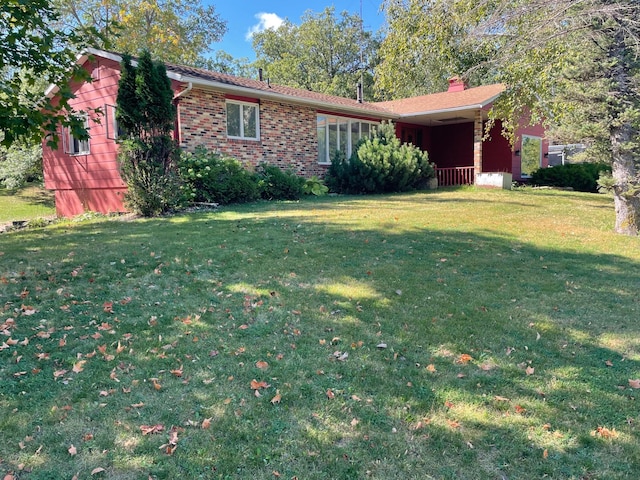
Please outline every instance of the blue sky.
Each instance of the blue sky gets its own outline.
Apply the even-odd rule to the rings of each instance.
[[[202,4],[214,4],[217,13],[227,22],[228,30],[221,42],[212,45],[212,50],[223,50],[237,58],[246,57],[253,61],[255,57],[251,42],[251,31],[259,31],[268,28],[276,28],[285,18],[296,24],[301,23],[301,17],[308,10],[319,13],[329,6],[334,6],[337,13],[347,11],[352,14],[359,14],[362,1],[362,11],[365,29],[373,31],[378,31],[384,21],[384,16],[380,9],[381,0],[339,0],[325,2],[321,1],[301,0],[273,0],[269,1],[251,0],[204,0]]]

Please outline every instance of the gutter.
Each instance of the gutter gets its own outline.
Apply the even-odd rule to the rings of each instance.
[[[193,89],[193,82],[189,81],[187,87],[179,92],[173,96],[173,100],[175,101],[176,100],[187,93]]]

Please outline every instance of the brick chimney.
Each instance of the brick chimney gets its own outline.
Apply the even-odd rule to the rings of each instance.
[[[460,78],[461,77],[455,76],[449,79],[449,83],[448,92],[457,92],[464,91],[467,87],[466,83]]]

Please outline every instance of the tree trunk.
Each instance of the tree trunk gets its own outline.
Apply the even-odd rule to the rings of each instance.
[[[614,181],[614,199],[616,220],[614,229],[616,233],[637,236],[640,232],[640,173],[638,169],[637,152],[630,149],[628,145],[638,133],[631,125],[627,124],[611,128],[611,140],[613,157],[612,170]]]
[[[615,232],[628,235],[637,236],[640,232],[640,152],[636,142],[640,134],[637,125],[633,126],[633,121],[637,119],[633,113],[637,105],[638,99],[631,76],[632,67],[638,67],[634,63],[634,52],[627,45],[623,28],[619,27],[613,36],[608,53],[610,58],[614,60],[610,78],[612,80],[611,99],[609,106],[611,115],[610,130],[612,161],[612,175],[614,179],[614,198],[616,219],[614,228]]]

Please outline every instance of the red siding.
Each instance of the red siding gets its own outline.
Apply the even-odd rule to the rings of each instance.
[[[431,150],[429,154],[430,161],[434,162],[438,167],[443,168],[465,166],[473,166],[473,158],[474,125],[473,122],[434,127],[432,127],[430,135],[431,139]]]
[[[121,194],[125,186],[120,176],[117,161],[117,145],[114,140],[107,138],[107,127],[112,135],[111,118],[106,119],[105,115],[106,105],[115,105],[119,78],[119,66],[116,62],[103,58],[96,58],[96,62],[87,62],[85,68],[95,76],[93,82],[71,85],[76,98],[70,100],[70,105],[76,110],[100,109],[101,113],[90,113],[89,125],[90,143],[90,153],[86,155],[71,155],[64,152],[64,140],[60,138],[58,149],[43,148],[44,175],[46,188],[56,190],[56,208],[59,215],[70,216],[82,213],[88,209],[104,212],[124,211]]]
[[[507,172],[512,173],[513,166],[512,161],[513,154],[509,141],[501,134],[502,124],[498,119],[489,133],[489,138],[483,141],[482,148],[483,161],[482,162],[482,168],[483,172]]]

